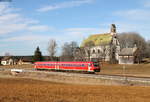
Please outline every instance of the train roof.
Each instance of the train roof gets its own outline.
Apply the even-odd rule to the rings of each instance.
[[[76,61],[70,62],[59,62],[49,61],[43,62],[45,61],[41,62],[43,61],[39,62],[34,62],[37,63],[94,63],[89,61],[87,62]]]

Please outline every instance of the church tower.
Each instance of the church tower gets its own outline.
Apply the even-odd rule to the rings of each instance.
[[[111,35],[116,35],[116,28],[115,24],[111,24],[111,32],[110,30]]]

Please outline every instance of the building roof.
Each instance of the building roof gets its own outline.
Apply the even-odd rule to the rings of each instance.
[[[15,61],[19,61],[19,59],[25,59],[32,60],[32,57],[34,56],[3,56],[1,60],[4,61],[11,59],[13,59]]]
[[[3,56],[0,56],[0,60],[4,59],[3,58]]]
[[[12,58],[12,56],[5,56],[0,60],[4,61],[8,60]]]
[[[20,59],[21,61],[26,62],[33,62],[33,56],[22,56]]]
[[[90,36],[82,42],[81,47],[84,47],[86,43],[91,42],[91,40],[94,44],[96,46],[105,44],[109,44],[111,42],[112,38],[112,37],[111,33],[105,33],[103,34],[95,34]]]
[[[119,54],[121,56],[133,56],[137,50],[137,48],[123,48]]]

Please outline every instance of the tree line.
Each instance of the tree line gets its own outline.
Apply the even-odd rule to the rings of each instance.
[[[79,47],[79,44],[78,46],[77,42],[74,41],[70,42],[65,42],[61,47],[61,52],[60,56],[55,55],[57,54],[58,47],[57,49],[58,46],[57,43],[55,39],[50,39],[48,43],[47,52],[48,50],[49,58],[45,60],[53,61],[73,61],[74,59],[74,52],[77,47]],[[40,47],[37,47],[34,53],[34,57],[33,58],[34,62],[37,61],[44,61],[45,59],[43,58],[42,53],[39,48]]]
[[[78,59],[82,59],[79,61],[84,61],[85,55],[86,54],[90,59],[90,48],[94,46],[95,46],[93,42],[89,42],[85,44],[85,48],[81,48],[77,43],[76,41],[68,42],[64,43],[61,47],[61,52],[60,56],[57,56],[56,54],[58,51],[57,46],[58,48],[58,45],[55,39],[50,39],[48,43],[47,52],[48,50],[49,56],[49,60],[52,61],[75,61],[77,57],[81,57]],[[140,52],[140,59],[145,58],[150,58],[150,40],[146,41],[140,34],[133,32],[124,32],[126,33],[122,33],[118,34],[117,39],[118,37],[121,49],[124,48],[132,48],[136,45]],[[39,48],[38,46],[34,54],[34,61],[41,61],[45,59],[42,59],[42,54]],[[100,53],[98,56],[100,56],[100,58],[105,58],[105,53]],[[99,45],[104,47],[103,52],[105,52],[106,48],[105,47],[107,46],[103,45]],[[76,53],[78,53],[78,55],[74,52],[79,50],[76,49],[80,49],[80,51]],[[112,47],[113,49],[113,46]]]
[[[120,43],[120,47],[123,48],[134,48],[132,47],[137,46],[138,50],[139,48],[140,53],[140,57],[143,58],[150,58],[150,40],[147,40],[147,41],[141,36],[140,35],[140,34],[134,32],[130,32],[126,33],[127,32],[119,34],[118,38]]]

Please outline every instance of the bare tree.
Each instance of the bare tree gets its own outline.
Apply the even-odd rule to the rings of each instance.
[[[65,43],[62,47],[62,51],[61,58],[62,61],[73,61],[74,59],[74,51],[78,46],[76,42],[73,41],[69,43]]]
[[[146,58],[150,58],[150,41],[149,39],[146,43],[145,56]]]
[[[51,60],[54,60],[54,57],[56,53],[57,44],[55,40],[54,39],[50,39],[49,43],[48,44],[48,52]]]
[[[123,33],[119,34],[118,38],[119,36],[119,41],[122,49],[123,48],[132,48],[136,45],[138,49],[139,52],[137,60],[139,61],[137,62],[141,62],[141,61],[144,56],[146,52],[145,53],[146,46],[146,42],[144,38],[137,33],[133,32],[126,32],[128,33]]]
[[[79,48],[81,47],[77,47],[76,49],[75,47],[74,54],[74,60],[77,61],[86,61],[85,55],[86,57],[85,53],[86,55],[85,49],[83,47]]]
[[[70,43],[71,51],[72,49],[71,53],[74,58],[74,52],[75,50],[78,46],[77,42],[73,41]]]
[[[6,56],[10,56],[12,55],[8,52],[7,52],[3,55]]]
[[[90,41],[86,43],[85,42],[84,47],[87,57],[87,60],[90,61],[91,52],[91,48],[96,45],[94,43],[93,41]]]
[[[146,44],[145,39],[137,33],[133,32],[125,32],[127,33],[122,33],[118,35],[119,41],[122,49],[123,48],[127,48],[125,47],[131,48],[135,46],[136,43],[137,47],[143,46],[141,47],[145,48]]]

